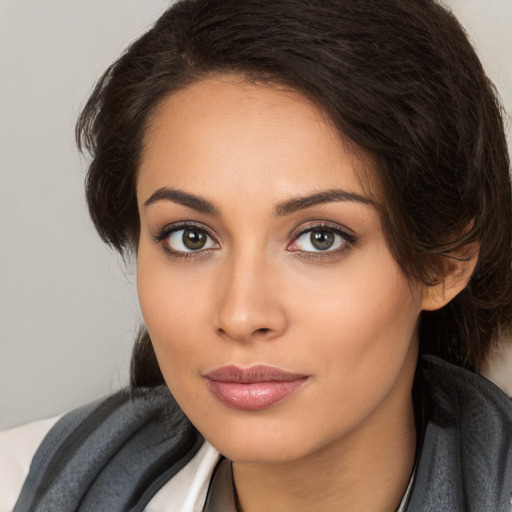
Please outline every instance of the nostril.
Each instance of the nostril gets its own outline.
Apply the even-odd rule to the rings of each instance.
[[[270,329],[268,328],[260,328],[253,332],[256,334],[264,334],[270,331]]]

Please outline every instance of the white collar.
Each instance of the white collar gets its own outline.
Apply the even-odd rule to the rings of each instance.
[[[202,512],[213,471],[220,457],[219,452],[206,441],[192,460],[165,484],[151,500],[147,506],[144,512]]]

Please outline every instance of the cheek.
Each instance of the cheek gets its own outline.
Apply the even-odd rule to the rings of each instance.
[[[137,286],[140,305],[144,320],[152,341],[164,378],[188,367],[184,362],[193,360],[196,346],[190,341],[201,339],[200,332],[201,326],[206,322],[207,313],[205,309],[206,301],[201,299],[204,294],[204,288],[199,284],[201,280],[189,273],[173,271],[173,267],[166,261],[160,261],[156,258],[147,258],[143,250],[139,250],[137,266]]]
[[[310,350],[318,355],[326,374],[334,378],[344,375],[347,382],[359,382],[361,386],[371,385],[373,379],[368,376],[379,372],[383,375],[396,373],[405,359],[411,344],[415,341],[418,320],[421,308],[421,293],[411,287],[386,247],[376,246],[373,251],[363,253],[360,257],[349,260],[338,269],[334,269],[329,280],[325,280],[321,288],[303,280],[300,287],[315,291],[308,293],[308,300],[298,301],[295,313],[297,319],[302,318],[302,327],[309,332]]]

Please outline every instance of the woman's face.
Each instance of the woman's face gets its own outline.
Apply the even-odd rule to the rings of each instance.
[[[292,461],[364,434],[392,427],[411,407],[410,394],[417,353],[417,323],[422,304],[422,288],[407,281],[388,249],[376,209],[355,174],[371,164],[348,149],[320,110],[298,93],[227,76],[207,78],[167,98],[157,110],[148,129],[137,184],[141,229],[138,251],[138,290],[143,314],[165,381],[185,413],[211,444],[233,461]]]

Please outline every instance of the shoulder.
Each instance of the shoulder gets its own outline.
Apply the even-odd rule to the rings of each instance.
[[[34,454],[45,436],[48,432],[55,424],[59,420],[60,416],[52,418],[33,422],[25,425],[0,432],[0,481],[2,484],[0,487],[0,511],[7,511],[12,510],[22,487],[24,481],[29,471],[30,464]]]
[[[502,390],[482,376],[431,356],[422,357],[419,369],[419,378],[421,390],[421,410],[423,427],[415,481],[410,510],[426,511],[465,510],[468,506],[472,510],[493,510],[501,512],[510,512],[510,498],[512,494],[512,401]]]
[[[480,426],[493,424],[500,429],[496,433],[506,433],[512,425],[512,401],[508,395],[495,384],[483,376],[447,362],[434,356],[423,356],[420,365],[421,376],[424,383],[424,391],[430,400],[430,410],[436,419],[441,417],[455,419],[458,426],[471,431],[476,429]]]
[[[482,373],[485,377],[494,382],[510,397],[512,397],[512,340],[504,338],[499,344],[493,346],[485,362],[482,371]]]
[[[141,511],[160,490],[196,456],[205,442],[185,416],[166,387],[148,389],[124,390],[75,410],[61,418],[47,434],[35,454],[16,506],[15,511],[73,510],[79,505],[81,510],[123,510],[136,505]],[[206,461],[212,460],[218,455],[205,448],[200,459]]]

